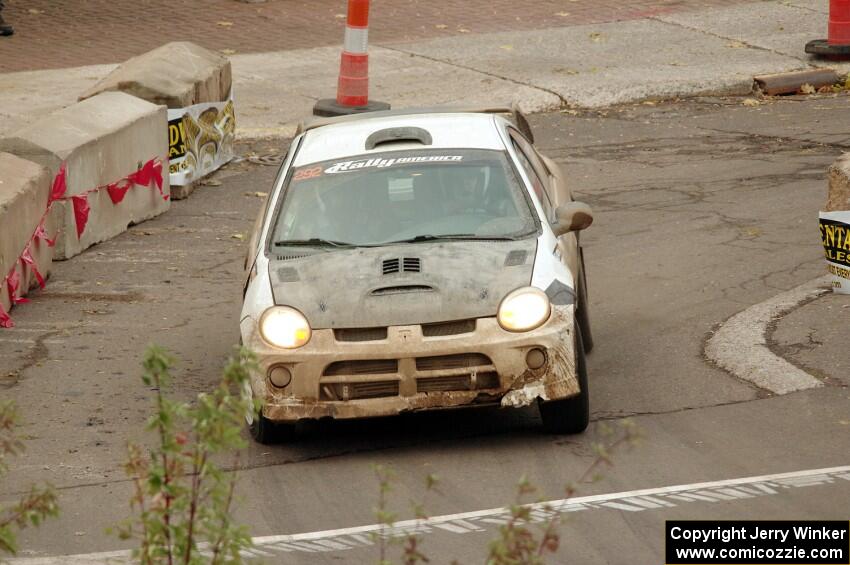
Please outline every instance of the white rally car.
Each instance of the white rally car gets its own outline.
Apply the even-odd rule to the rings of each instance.
[[[261,412],[247,417],[252,435],[259,443],[273,441],[300,419],[388,416],[407,411],[486,405],[516,407],[538,404],[545,429],[560,433],[579,433],[587,427],[589,414],[585,353],[592,347],[583,261],[578,232],[592,224],[590,207],[573,200],[559,165],[537,153],[525,116],[509,108],[463,110],[437,109],[378,112],[316,121],[300,127],[253,231],[246,261],[246,281],[240,325],[242,342],[258,356],[260,371],[252,375],[250,393],[262,402]],[[515,124],[500,115],[512,113]]]

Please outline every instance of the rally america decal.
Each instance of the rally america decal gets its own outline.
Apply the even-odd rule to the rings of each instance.
[[[368,168],[385,168],[397,165],[442,162],[459,162],[463,160],[463,156],[457,155],[434,155],[430,156],[405,157],[397,158],[376,158],[346,161],[336,163],[323,171],[327,174],[332,174],[357,170]]]

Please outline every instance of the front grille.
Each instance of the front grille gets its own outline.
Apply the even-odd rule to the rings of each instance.
[[[387,338],[387,327],[375,327],[373,328],[356,328],[334,329],[334,335],[336,340],[342,342],[358,342],[383,340]]]
[[[441,356],[421,357],[416,359],[416,369],[421,371],[466,368],[492,365],[490,358],[485,355],[477,353],[466,353],[468,354],[445,355]]]
[[[406,272],[420,272],[421,268],[421,262],[419,258],[409,258],[403,258],[403,270]]]
[[[325,368],[323,375],[328,376],[351,375],[376,374],[389,374],[398,372],[398,361],[394,359],[386,360],[362,360],[340,361],[332,363]]]
[[[353,383],[327,383],[321,385],[320,400],[340,401],[398,396],[399,392],[399,383],[396,379],[391,381],[380,381]]]
[[[468,319],[449,322],[422,325],[422,332],[424,337],[433,337],[455,335],[475,332],[476,326],[476,319]]]
[[[417,378],[417,392],[438,392],[491,389],[499,387],[499,379],[497,373],[492,371],[482,372],[483,373],[460,375],[425,377]]]

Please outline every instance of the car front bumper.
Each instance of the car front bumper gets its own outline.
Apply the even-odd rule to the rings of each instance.
[[[283,422],[328,417],[343,419],[394,415],[407,411],[426,410],[476,405],[526,406],[536,401],[567,398],[580,393],[575,367],[574,336],[574,306],[553,306],[549,320],[536,330],[518,333],[502,330],[495,317],[474,319],[474,329],[461,333],[427,336],[420,325],[387,327],[384,338],[367,341],[340,340],[338,333],[330,329],[315,330],[308,344],[296,350],[283,350],[269,346],[261,339],[255,319],[245,318],[241,325],[243,342],[258,358],[259,370],[252,375],[251,383],[255,397],[263,400],[263,415],[270,420]],[[268,375],[274,366],[285,366],[293,377],[286,387],[276,387],[270,381]],[[545,352],[546,363],[538,369],[528,368],[527,353],[536,347]]]

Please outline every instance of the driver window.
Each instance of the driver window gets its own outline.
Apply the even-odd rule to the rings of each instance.
[[[546,216],[550,221],[554,217],[552,205],[543,182],[519,142],[515,137],[513,132],[511,132],[514,148],[519,159],[521,165],[525,171],[542,206]]]

